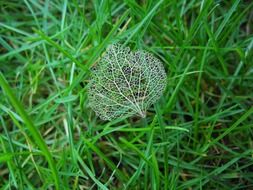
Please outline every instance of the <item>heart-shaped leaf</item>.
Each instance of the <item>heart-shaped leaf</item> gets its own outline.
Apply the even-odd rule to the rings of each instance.
[[[88,93],[89,105],[102,120],[110,120],[124,116],[130,116],[136,114],[140,115],[141,117],[145,117],[147,109],[159,99],[166,87],[166,74],[163,66],[159,59],[156,58],[150,53],[143,51],[131,52],[129,47],[124,47],[119,44],[116,44],[109,46],[106,52],[102,57],[96,66],[93,67],[90,81],[88,85]]]

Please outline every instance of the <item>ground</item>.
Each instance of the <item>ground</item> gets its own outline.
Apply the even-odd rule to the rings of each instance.
[[[183,189],[224,190],[253,189],[253,103],[253,2],[236,0],[221,1],[207,0],[200,1],[196,0],[126,0],[122,1],[104,0],[85,1],[77,0],[23,0],[2,1],[0,3],[0,165],[0,188],[24,190],[37,189],[89,189],[170,190]],[[145,118],[136,116],[105,121],[98,118],[88,105],[87,92],[90,70],[97,62],[108,46],[115,43],[119,43],[129,46],[133,50],[141,49],[150,52],[162,62],[167,74],[167,87],[159,101],[148,109]]]

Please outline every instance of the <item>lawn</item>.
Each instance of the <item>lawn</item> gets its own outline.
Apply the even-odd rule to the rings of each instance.
[[[88,189],[115,190],[246,190],[253,190],[253,5],[253,1],[239,0],[138,0],[50,0],[0,0],[0,190],[7,190],[66,190],[84,190]],[[91,68],[98,63],[101,57],[109,46],[116,43],[130,47],[131,51],[144,50],[160,60],[166,72],[167,78],[166,88],[161,98],[146,111],[144,119],[137,115],[129,117],[118,117],[109,121],[100,119],[90,107],[87,90],[91,75]]]

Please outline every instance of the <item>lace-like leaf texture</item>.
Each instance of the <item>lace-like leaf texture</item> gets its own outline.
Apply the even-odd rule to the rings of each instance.
[[[96,66],[92,68],[90,81],[88,85],[88,95],[89,105],[102,120],[110,120],[125,116],[131,116],[137,114],[143,117],[145,117],[147,109],[159,99],[166,87],[166,74],[162,63],[150,53],[143,51],[131,52],[129,47],[124,47],[119,44],[116,44],[109,46],[106,52],[102,57]]]

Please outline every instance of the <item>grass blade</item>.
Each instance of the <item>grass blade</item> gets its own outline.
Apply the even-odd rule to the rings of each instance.
[[[32,136],[47,160],[52,172],[55,183],[55,186],[57,190],[59,190],[60,186],[59,177],[56,167],[55,163],[49,150],[46,144],[37,128],[34,125],[31,119],[20,102],[18,100],[13,93],[11,88],[7,82],[3,74],[0,71],[0,85],[4,91],[8,98],[12,104],[13,108],[14,107],[21,117],[29,130]]]

